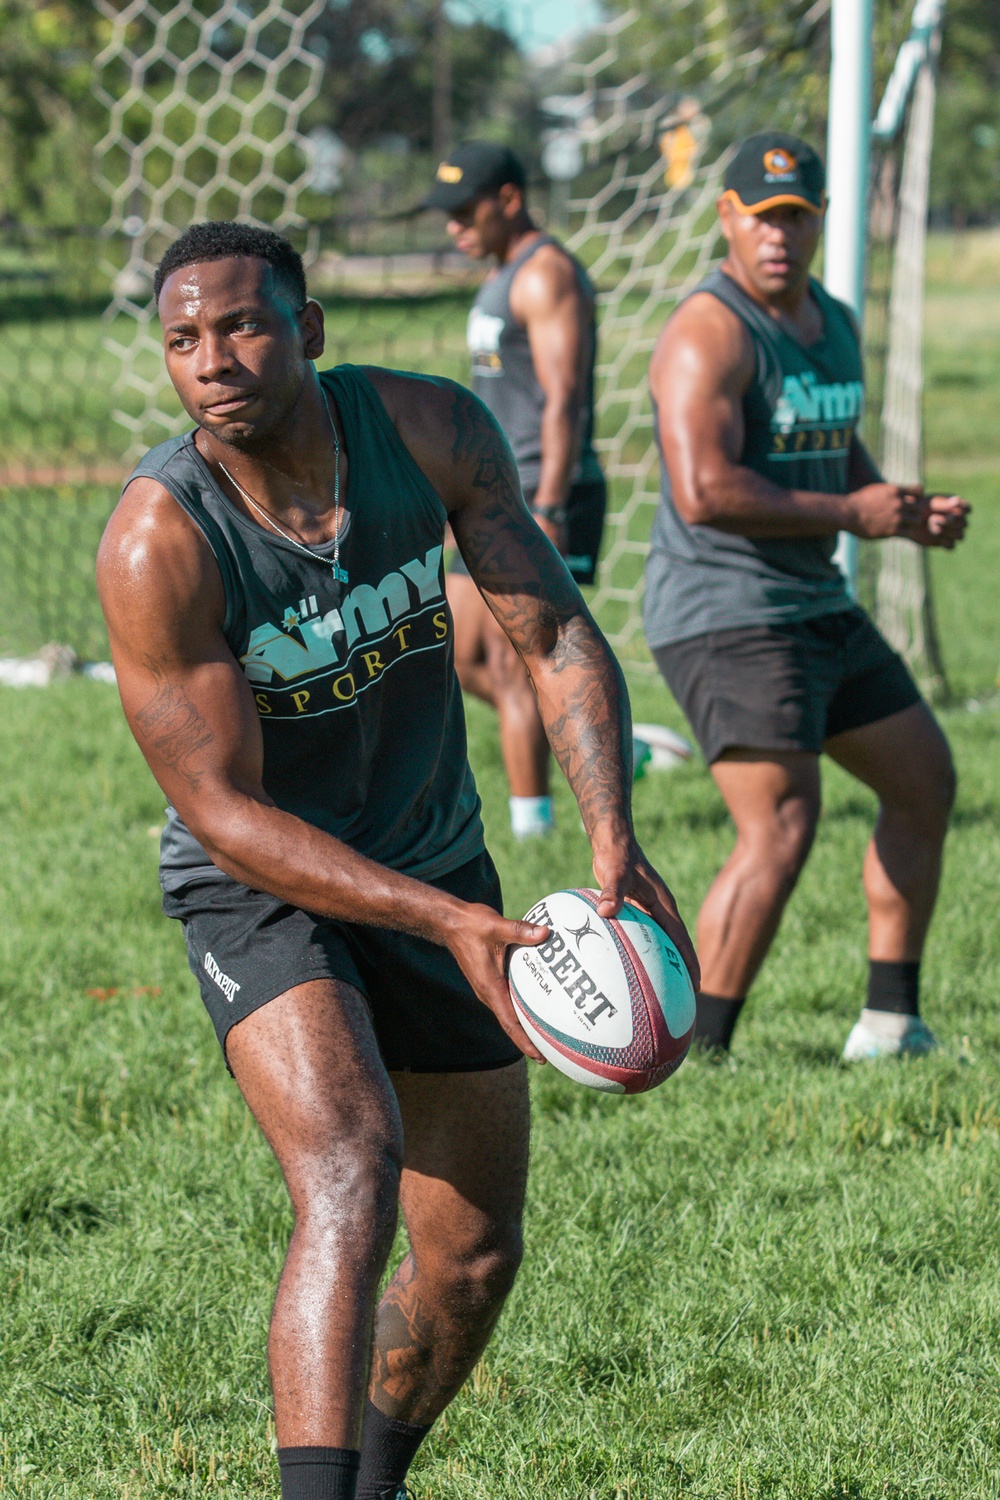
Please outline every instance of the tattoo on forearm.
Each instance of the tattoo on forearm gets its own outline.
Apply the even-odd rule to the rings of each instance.
[[[551,548],[524,508],[512,455],[498,427],[482,405],[465,392],[456,392],[451,413],[456,435],[451,456],[460,470],[469,474],[469,487],[480,492],[473,504],[456,519],[464,555],[497,620],[521,655],[542,661],[558,681],[559,712],[545,724],[552,748],[577,798],[588,834],[610,816],[630,822],[631,736],[628,697],[621,671],[584,605],[579,592],[565,568],[555,563]]]
[[[560,712],[546,721],[546,730],[552,749],[579,803],[584,824],[589,834],[605,819],[612,816],[630,823],[631,745],[631,722],[627,689],[619,665],[590,620],[580,616],[563,627],[551,656],[553,673],[562,679]]]
[[[157,680],[158,685],[153,696],[135,716],[136,730],[161,762],[183,777],[194,790],[199,786],[203,768],[198,764],[198,753],[213,741],[213,733],[182,687],[169,681],[158,662],[147,657],[145,664]]]

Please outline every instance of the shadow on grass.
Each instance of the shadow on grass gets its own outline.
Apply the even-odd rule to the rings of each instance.
[[[22,1199],[7,1220],[8,1227],[17,1226],[23,1228],[40,1225],[50,1230],[58,1237],[79,1233],[89,1234],[101,1229],[109,1222],[107,1214],[97,1205],[87,1198],[61,1197],[57,1189],[49,1184],[31,1189]]]
[[[880,1484],[873,1485],[851,1480],[843,1481],[837,1480],[829,1487],[816,1491],[814,1500],[944,1500],[940,1492],[930,1493],[921,1487],[900,1486],[888,1480]]]

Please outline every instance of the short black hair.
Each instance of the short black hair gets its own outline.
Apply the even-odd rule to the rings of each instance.
[[[252,225],[228,221],[207,221],[193,224],[169,246],[156,269],[153,282],[154,296],[158,300],[165,281],[174,271],[189,264],[232,257],[250,257],[262,259],[271,266],[276,284],[291,300],[296,311],[303,309],[307,299],[306,280],[301,256],[285,238],[272,230]]]

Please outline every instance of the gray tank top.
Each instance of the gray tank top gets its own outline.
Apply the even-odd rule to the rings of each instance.
[[[408,875],[431,880],[473,859],[484,848],[479,799],[467,758],[464,713],[453,661],[453,628],[445,597],[442,558],[446,513],[443,504],[402,443],[373,386],[359,368],[347,365],[320,374],[338,405],[350,467],[341,531],[340,564],[347,577],[338,581],[322,558],[333,545],[312,549],[313,558],[241,514],[220,488],[195,446],[193,432],[160,444],[146,455],[131,477],[150,476],[166,487],[203,533],[219,565],[226,601],[224,636],[254,692],[264,743],[263,785],[276,804],[376,861]],[[172,807],[161,843],[161,883],[167,892],[220,874]]]
[[[757,364],[754,378],[743,399],[745,438],[739,461],[783,488],[838,494],[849,492],[849,449],[863,409],[863,368],[858,336],[850,312],[813,280],[809,288],[822,314],[823,336],[807,348],[781,329],[724,271],[716,270],[696,290],[714,295],[741,318],[753,341]],[[661,455],[661,498],[654,523],[646,569],[645,630],[651,648],[715,631],[804,620],[852,607],[843,576],[833,560],[837,537],[751,538],[685,522],[673,504],[669,476]]]
[[[559,243],[544,234],[510,262],[501,266],[480,288],[470,311],[467,327],[467,339],[471,357],[473,389],[495,417],[510,442],[524,490],[533,489],[538,485],[541,466],[541,421],[545,398],[534,369],[527,329],[515,320],[510,307],[510,289],[516,273],[541,247]],[[594,420],[594,367],[596,359],[596,323],[590,364],[587,370],[583,437],[579,457],[571,478],[573,483],[599,481],[603,475],[593,446]],[[593,306],[594,289],[582,265],[570,256],[584,292]]]

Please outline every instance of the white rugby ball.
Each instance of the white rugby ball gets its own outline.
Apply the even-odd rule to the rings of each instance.
[[[616,918],[606,919],[597,914],[599,892],[586,889],[558,891],[533,905],[525,920],[551,927],[551,936],[542,944],[511,949],[508,974],[511,997],[521,1024],[546,1058],[567,1076],[587,1086],[607,1092],[638,1093],[656,1087],[676,1070],[689,1049],[695,1025],[695,996],[688,971],[671,939],[646,913],[626,902]]]

